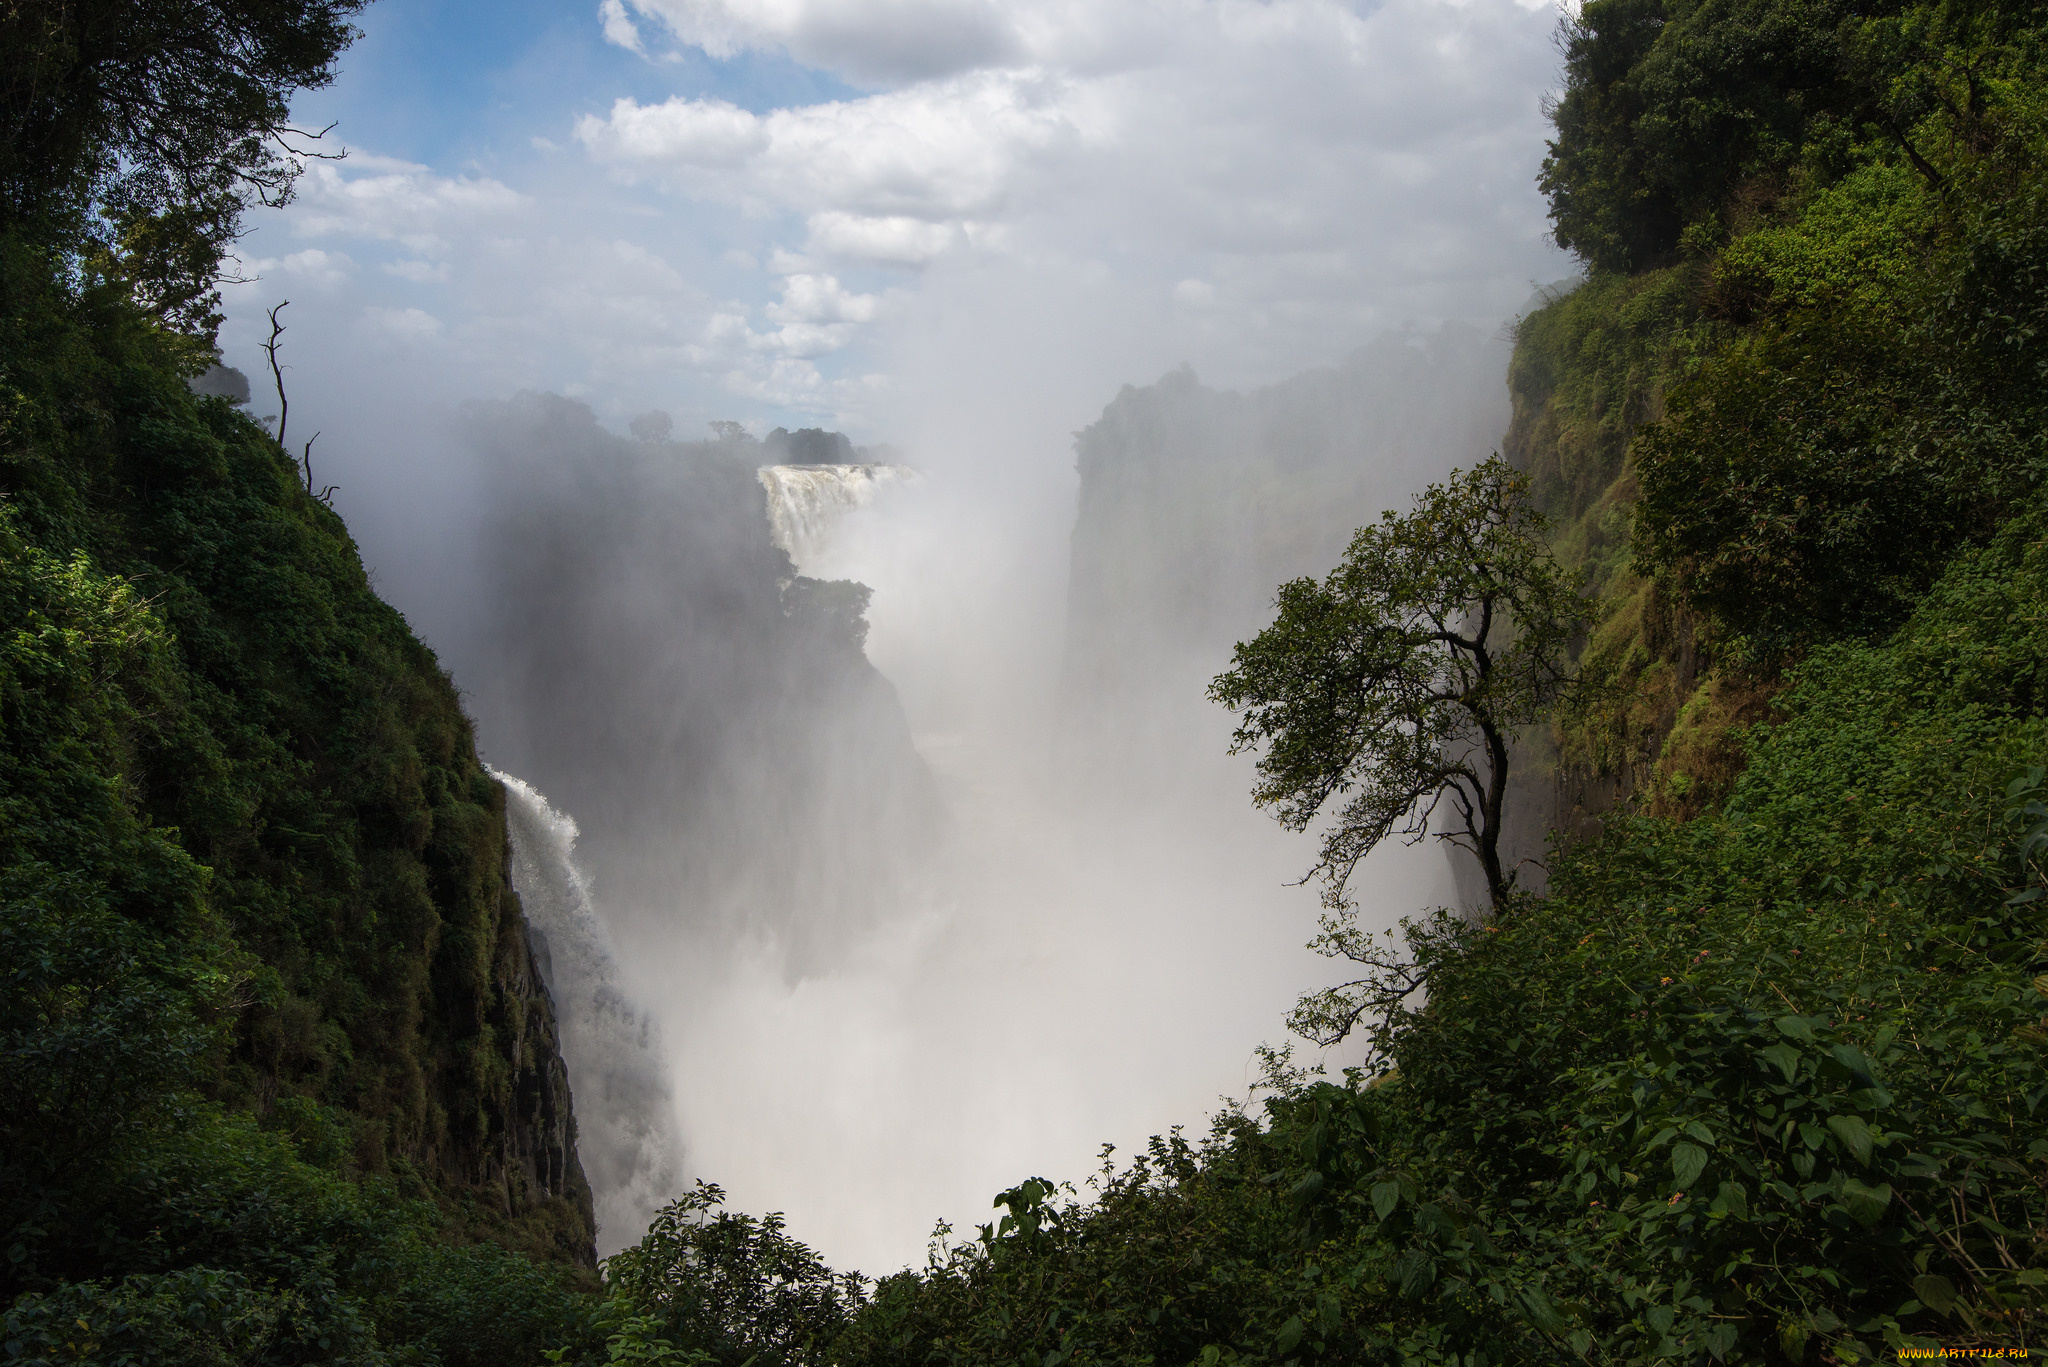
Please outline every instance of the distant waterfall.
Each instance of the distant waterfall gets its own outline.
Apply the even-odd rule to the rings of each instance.
[[[883,464],[830,464],[762,466],[757,474],[768,495],[768,514],[773,542],[790,555],[801,569],[806,559],[816,555],[827,544],[833,526],[845,512],[869,505],[882,487],[917,480],[919,474],[909,467]]]
[[[655,1021],[621,991],[610,934],[594,907],[586,879],[573,858],[578,831],[573,819],[552,809],[540,793],[516,777],[491,769],[506,790],[514,885],[524,907],[540,966],[555,1005],[561,1045],[573,1095],[580,1157],[593,1191],[600,1254],[637,1242],[656,1211],[680,1192],[682,1147],[674,1113],[670,1072]]]

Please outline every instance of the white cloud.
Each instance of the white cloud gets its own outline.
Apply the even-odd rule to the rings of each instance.
[[[530,203],[527,198],[495,179],[469,176],[444,177],[423,166],[353,151],[344,162],[313,162],[301,179],[291,221],[295,231],[306,236],[340,236],[397,241],[420,253],[445,250],[451,237],[514,213]]]
[[[932,222],[995,213],[1027,163],[1084,140],[1085,101],[1064,97],[1064,81],[1038,72],[974,74],[857,99],[754,114],[722,101],[676,98],[651,106],[620,98],[607,117],[585,116],[576,134],[597,159],[629,179],[651,179],[697,196],[811,212]]]
[[[365,308],[365,316],[378,328],[405,341],[416,342],[437,336],[444,330],[440,320],[416,307],[399,308],[377,307]]]
[[[345,252],[310,248],[275,258],[244,258],[238,267],[246,276],[259,280],[325,290],[337,289],[349,281],[357,270],[355,261]]]
[[[842,263],[922,266],[963,245],[985,253],[1103,254],[1177,271],[1159,283],[1235,274],[1250,307],[1321,314],[1375,306],[1384,321],[1503,308],[1504,280],[1485,274],[1511,251],[1534,261],[1547,255],[1540,203],[1530,182],[1544,144],[1538,97],[1554,63],[1549,19],[1514,0],[1389,0],[1364,14],[1338,0],[1144,0],[1112,8],[1041,0],[1005,10],[1018,41],[1008,65],[987,65],[854,98],[757,113],[711,99],[623,100],[577,123],[578,141],[621,180],[736,208],[766,223],[786,214],[805,220],[807,254]],[[740,7],[693,0],[634,1],[707,46],[792,45],[841,9],[808,0],[777,0]],[[874,29],[891,32],[909,11],[885,5],[861,9]]]
[[[921,266],[945,252],[953,244],[957,232],[951,224],[929,222],[902,215],[876,217],[829,210],[809,215],[807,248],[810,252],[833,259],[878,265]]]
[[[835,277],[829,275],[795,274],[784,279],[782,300],[768,307],[768,316],[778,322],[793,323],[854,323],[871,321],[877,315],[879,300],[874,296],[848,292]]]
[[[672,99],[656,106],[643,106],[629,98],[620,98],[606,122],[587,115],[578,125],[578,136],[602,156],[627,167],[659,166],[694,169],[730,166],[742,164],[769,145],[769,137],[764,120],[725,101]]]
[[[444,283],[450,278],[450,268],[447,262],[433,262],[421,260],[403,259],[386,263],[382,269],[394,276],[417,283]]]
[[[621,0],[602,0],[599,11],[605,41],[640,54],[643,50],[641,36]]]
[[[723,58],[745,49],[784,51],[806,65],[834,70],[867,82],[930,78],[1003,62],[1020,54],[1024,45],[1012,8],[989,0],[631,0],[633,9],[668,28],[681,41]]]

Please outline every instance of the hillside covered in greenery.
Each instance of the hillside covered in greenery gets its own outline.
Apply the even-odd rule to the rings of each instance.
[[[453,685],[396,612],[376,597],[346,530],[268,429],[223,399],[196,397],[187,382],[214,362],[218,266],[245,204],[288,194],[295,163],[282,120],[291,89],[323,82],[351,32],[349,2],[16,6],[0,15],[0,973],[0,1361],[516,1363],[562,1332],[592,1276],[591,1219],[553,1015],[508,878],[502,790],[480,767]]]

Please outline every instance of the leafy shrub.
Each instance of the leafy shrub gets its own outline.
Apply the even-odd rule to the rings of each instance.
[[[865,1280],[857,1273],[835,1273],[808,1247],[786,1235],[780,1214],[758,1218],[719,1209],[725,1197],[717,1186],[700,1182],[695,1190],[662,1209],[641,1241],[606,1260],[604,1270],[610,1294],[619,1305],[652,1321],[661,1339],[696,1360],[728,1367],[820,1367],[831,1360],[827,1351],[864,1299]]]

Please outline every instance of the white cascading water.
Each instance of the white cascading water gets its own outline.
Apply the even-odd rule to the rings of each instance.
[[[574,1098],[579,1154],[594,1195],[598,1250],[602,1256],[636,1241],[657,1211],[681,1190],[682,1146],[675,1112],[670,1066],[655,1019],[621,990],[611,934],[595,906],[587,879],[575,861],[576,823],[553,809],[538,791],[514,776],[491,769],[506,791],[514,886],[521,899],[544,978],[555,1007],[561,1049]]]
[[[881,488],[917,480],[919,475],[911,467],[882,464],[837,464],[829,465],[780,465],[760,467],[757,475],[768,496],[768,514],[773,542],[800,566],[819,555],[828,545],[834,526],[847,512],[870,505]]]

